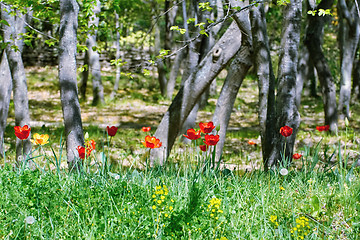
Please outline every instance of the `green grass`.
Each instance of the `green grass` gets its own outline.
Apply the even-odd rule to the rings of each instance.
[[[36,97],[30,97],[31,118],[41,123],[32,127],[32,133],[50,134],[50,143],[42,148],[33,148],[33,155],[38,167],[34,170],[13,167],[15,156],[14,113],[12,104],[5,136],[6,159],[0,159],[0,239],[222,239],[303,239],[360,239],[360,169],[352,167],[360,152],[358,130],[358,122],[353,120],[347,129],[340,120],[338,136],[316,131],[315,126],[323,124],[322,101],[305,96],[300,112],[303,119],[297,138],[295,152],[303,154],[302,159],[291,162],[287,176],[279,174],[281,167],[264,173],[261,169],[261,150],[256,109],[257,103],[257,83],[251,78],[245,80],[236,100],[226,139],[223,157],[231,171],[199,171],[195,164],[202,157],[189,145],[176,141],[167,165],[162,168],[146,168],[146,150],[141,143],[147,134],[140,130],[142,126],[152,126],[151,136],[161,119],[161,111],[146,113],[146,108],[155,107],[161,109],[171,102],[162,98],[154,81],[137,76],[132,80],[122,77],[119,90],[112,101],[107,97],[104,105],[97,107],[91,106],[91,92],[87,93],[89,98],[81,103],[85,131],[96,141],[96,152],[87,160],[81,173],[69,174],[66,169],[66,158],[61,154],[64,128],[58,124],[61,120],[61,107],[57,95],[56,69],[29,70],[29,91]],[[210,121],[215,108],[215,96],[207,107],[199,113],[198,121]],[[108,143],[105,130],[106,125],[120,125],[117,135]],[[104,72],[104,82],[105,94],[110,94],[114,78],[113,74]],[[359,118],[360,103],[351,105],[354,120]],[[258,145],[248,145],[250,138]],[[110,165],[108,170],[104,166],[105,159]],[[37,220],[30,225],[30,216]],[[55,164],[55,160],[62,163],[60,168]]]
[[[286,176],[279,175],[279,168],[269,172],[255,171],[241,176],[233,173],[217,172],[209,169],[204,172],[196,170],[191,163],[177,165],[169,164],[163,168],[154,168],[141,171],[131,168],[117,172],[102,174],[98,171],[85,171],[79,174],[69,174],[65,171],[50,171],[22,169],[13,169],[9,166],[0,168],[0,237],[4,239],[44,238],[49,239],[218,239],[225,237],[229,239],[301,239],[302,235],[306,239],[358,239],[360,232],[360,191],[359,170],[351,168],[344,169],[339,164],[326,171],[319,168],[311,170],[304,167],[299,171],[292,167]],[[314,160],[315,154],[306,158],[308,167]],[[29,225],[25,218],[32,217],[37,221]]]

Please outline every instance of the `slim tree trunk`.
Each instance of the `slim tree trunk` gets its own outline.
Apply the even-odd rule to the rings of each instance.
[[[6,51],[3,51],[0,66],[0,77],[1,81],[0,88],[0,157],[3,157],[5,151],[3,143],[4,143],[4,134],[6,127],[8,113],[11,95],[12,85],[12,81],[11,74],[10,70],[6,53]]]
[[[314,71],[314,67],[310,58],[310,55],[307,47],[305,46],[301,49],[300,54],[300,56],[298,62],[298,69],[296,85],[296,104],[299,110],[301,103],[301,99],[305,82],[306,81],[312,81],[311,76],[311,72],[313,76]],[[310,91],[312,90],[311,88]]]
[[[180,69],[181,64],[184,59],[186,55],[186,51],[187,50],[183,49],[182,50],[178,52],[176,56],[173,64],[171,70],[168,82],[167,83],[167,89],[166,91],[168,100],[169,99],[171,99],[175,88],[176,82],[177,77]]]
[[[84,60],[84,66],[86,66],[81,74],[80,90],[79,88],[80,92],[80,96],[82,100],[82,101],[86,101],[86,90],[89,77],[89,56],[88,50],[85,51]]]
[[[158,79],[160,86],[161,95],[166,96],[166,83],[167,83],[165,66],[164,61],[163,59],[159,59],[159,61],[157,61]],[[155,53],[158,55],[161,49],[161,40],[159,23],[156,23],[155,26]]]
[[[84,140],[80,109],[77,86],[76,69],[77,37],[76,33],[78,24],[78,17],[79,7],[76,0],[60,0],[60,10],[61,18],[60,16],[59,57],[59,78],[61,99],[65,128],[67,159],[69,170],[72,171],[79,168],[78,154],[76,149],[79,145],[84,146]]]
[[[120,50],[120,30],[119,15],[115,12],[116,29],[116,44],[115,42],[116,48],[116,57],[115,55],[116,60],[120,59],[121,55]],[[113,90],[110,96],[111,99],[113,99],[119,87],[119,83],[121,75],[121,69],[120,64],[117,64],[116,67],[116,76]]]
[[[275,132],[273,127],[276,122],[275,93],[275,78],[273,70],[270,52],[265,13],[263,4],[259,4],[259,7],[254,7],[251,11],[251,26],[253,40],[254,62],[258,77],[259,99],[259,111],[258,115],[260,128],[263,160],[264,164],[268,162],[272,148]]]
[[[24,67],[21,54],[23,44],[20,38],[19,34],[24,32],[24,24],[23,17],[18,11],[14,17],[11,13],[10,15],[11,10],[9,6],[2,4],[2,19],[7,21],[10,26],[3,26],[4,42],[9,43],[6,48],[6,52],[12,77],[14,106],[15,108],[15,125],[19,126],[30,125],[30,118],[28,102],[27,87],[27,81]],[[18,164],[29,156],[31,149],[30,135],[29,138],[23,141],[18,139],[16,141],[16,159]],[[14,49],[18,48],[18,50]]]
[[[95,4],[92,10],[94,15],[90,17],[89,26],[92,26],[96,29],[88,34],[87,43],[89,62],[89,69],[91,70],[93,90],[93,100],[92,105],[96,105],[104,103],[104,95],[102,82],[101,77],[101,73],[100,56],[97,50],[93,50],[97,47],[96,39],[97,35],[97,30],[99,23],[99,15],[101,11],[101,7],[100,0],[96,0]]]
[[[353,94],[354,92],[353,102],[356,102],[360,100],[360,64],[359,55],[358,58],[355,60],[353,70]]]
[[[339,41],[342,55],[341,58],[341,65],[340,92],[339,103],[338,108],[341,120],[345,118],[345,117],[350,118],[350,111],[351,87],[351,80],[353,65],[355,59],[355,55],[359,41],[360,31],[360,26],[359,17],[357,11],[356,4],[348,2],[348,4],[343,0],[339,0],[338,3],[339,17],[339,21],[341,21],[340,27],[343,27],[342,35],[343,39]]]
[[[324,105],[325,119],[325,124],[330,125],[330,130],[333,132],[337,132],[337,125],[338,117],[336,99],[336,89],[335,84],[321,47],[322,43],[321,39],[326,17],[316,15],[314,16],[307,14],[308,21],[306,33],[304,44],[308,49],[312,60],[317,71],[318,77],[322,90],[323,101]],[[322,0],[316,9],[330,9],[334,1],[334,0]]]
[[[240,48],[240,43],[241,37],[240,30],[233,22],[228,29],[202,61],[199,65],[197,69],[189,78],[180,89],[162,120],[155,134],[155,136],[161,140],[164,145],[160,148],[151,150],[151,163],[154,164],[156,159],[162,165],[167,158],[185,120],[203,92],[210,85],[212,81],[234,56]],[[217,58],[212,57],[215,52],[221,52]]]

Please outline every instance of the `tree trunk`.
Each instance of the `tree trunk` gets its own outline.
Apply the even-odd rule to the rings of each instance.
[[[353,101],[354,103],[360,100],[360,64],[359,55],[358,58],[355,60],[353,70],[353,93],[354,91]]]
[[[345,0],[339,0],[338,3],[339,17],[339,21],[341,21],[340,27],[343,27],[343,35],[338,37],[343,37],[343,40],[340,40],[341,55],[341,65],[340,92],[339,103],[338,108],[341,120],[345,118],[345,117],[350,118],[350,111],[351,87],[351,80],[353,65],[355,59],[355,55],[357,48],[359,40],[360,30],[359,21],[359,17],[357,14],[356,4],[355,3],[347,5]]]
[[[4,157],[5,150],[3,145],[4,141],[4,135],[6,127],[8,113],[11,95],[12,85],[12,81],[11,74],[10,70],[6,53],[6,51],[3,51],[0,66],[0,79],[2,79],[0,86],[0,157]]]
[[[306,33],[304,44],[308,49],[312,60],[317,71],[318,77],[322,90],[323,101],[324,105],[325,119],[325,124],[330,126],[330,130],[333,132],[337,132],[337,123],[338,119],[336,99],[336,89],[335,84],[321,47],[322,43],[321,39],[326,18],[326,17],[316,15],[314,16],[307,14],[308,21]],[[330,9],[334,1],[334,0],[322,0],[316,9]]]
[[[281,163],[284,165],[292,161],[292,154],[297,132],[300,124],[300,115],[296,106],[296,79],[297,71],[298,49],[300,39],[301,19],[301,15],[302,7],[301,0],[293,0],[285,7],[281,43],[282,49],[279,56],[278,79],[278,86],[276,100],[276,114],[277,122],[272,128],[274,133],[273,137],[274,137],[269,158],[265,160],[265,169],[269,168],[276,164]],[[280,128],[286,125],[292,127],[293,131],[292,135],[286,138],[279,133]],[[281,156],[283,152],[285,155]]]
[[[227,76],[224,82],[220,95],[218,99],[213,117],[213,121],[216,126],[220,125],[220,131],[218,132],[220,139],[216,146],[216,162],[220,160],[223,150],[225,142],[226,134],[231,114],[237,94],[242,83],[249,69],[252,65],[251,56],[251,48],[248,44],[243,44],[237,53],[234,58],[230,65]]]
[[[120,50],[120,33],[119,26],[120,28],[119,20],[119,16],[116,12],[115,14],[116,24],[116,44],[115,42],[116,48],[116,57],[115,55],[116,60],[120,59],[121,55]],[[116,76],[113,90],[110,96],[111,99],[113,99],[119,87],[119,83],[121,75],[121,69],[120,64],[117,64],[116,67]]]
[[[307,47],[305,46],[301,49],[300,54],[300,56],[298,62],[298,70],[296,84],[296,104],[298,109],[300,109],[301,103],[301,99],[305,82],[306,81],[310,82],[310,90],[312,93],[313,89],[313,88],[312,84],[314,79],[314,67],[312,61],[311,61],[309,52]]]
[[[177,77],[180,69],[181,64],[184,59],[186,55],[186,51],[187,50],[183,49],[178,52],[177,53],[173,64],[171,70],[168,82],[167,83],[167,89],[166,91],[168,100],[169,99],[171,99],[175,88],[176,82]]]
[[[11,10],[9,6],[2,5],[2,19],[7,21],[10,26],[4,25],[3,30],[4,43],[5,42],[9,43],[6,48],[6,52],[11,73],[13,88],[13,95],[15,111],[15,125],[18,126],[30,125],[30,120],[27,90],[27,81],[24,67],[21,54],[23,44],[20,38],[19,34],[24,32],[24,24],[23,17],[18,11],[16,17],[10,14]],[[16,139],[16,159],[18,164],[29,156],[31,149],[31,144],[30,140],[31,136],[25,140]],[[18,50],[13,49],[18,47]],[[10,27],[15,26],[17,27]]]
[[[89,55],[88,50],[85,51],[84,60],[84,66],[86,66],[81,74],[80,91],[80,96],[82,100],[82,101],[86,101],[86,90],[89,77]]]
[[[159,59],[157,62],[158,75],[158,79],[160,86],[161,95],[164,96],[166,96],[166,82],[167,84],[165,65],[164,66],[164,61],[163,59]],[[155,53],[158,55],[161,49],[161,40],[159,23],[157,22],[155,25]]]
[[[269,161],[271,151],[274,139],[275,131],[273,126],[276,121],[275,94],[275,78],[273,70],[270,52],[265,13],[263,4],[259,4],[259,7],[254,7],[251,11],[251,27],[253,40],[254,62],[258,77],[259,99],[259,110],[258,115],[260,128],[262,152],[264,165]]]
[[[89,26],[94,26],[95,31],[90,31],[86,43],[87,43],[89,62],[89,69],[91,70],[93,90],[93,100],[92,105],[96,105],[104,103],[104,95],[102,82],[101,77],[101,73],[100,56],[98,51],[94,50],[97,45],[96,40],[97,34],[97,30],[99,23],[99,15],[101,11],[101,5],[100,0],[96,0],[96,4],[94,5],[92,10],[93,12],[93,16],[91,16],[89,22]]]
[[[156,131],[155,136],[161,140],[164,145],[160,148],[151,150],[151,164],[154,164],[156,159],[162,165],[169,154],[176,138],[185,120],[201,95],[220,71],[224,68],[237,52],[240,47],[241,34],[239,28],[233,22],[228,29],[202,61],[194,72],[185,82],[174,99],[168,110],[165,114],[159,126]],[[217,59],[213,57],[214,53],[219,53]]]
[[[60,16],[59,43],[59,78],[61,99],[65,128],[67,159],[69,170],[72,171],[79,169],[80,165],[78,155],[76,148],[84,145],[84,140],[80,108],[78,97],[76,70],[77,37],[76,33],[78,24],[78,17],[79,7],[76,0],[60,0],[60,10],[61,18]]]

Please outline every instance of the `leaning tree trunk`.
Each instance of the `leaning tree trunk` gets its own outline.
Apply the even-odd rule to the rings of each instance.
[[[268,159],[265,159],[265,169],[269,168],[276,164],[281,163],[284,165],[292,160],[292,154],[296,136],[300,123],[300,116],[296,104],[296,79],[297,71],[298,49],[300,40],[301,18],[302,5],[300,0],[293,0],[286,6],[284,14],[282,34],[281,44],[282,48],[279,58],[278,77],[278,86],[276,100],[276,114],[277,122],[272,127],[274,135],[272,136],[274,137],[271,148],[271,152]],[[286,125],[292,127],[293,131],[292,135],[286,138],[279,133],[280,128]],[[285,153],[284,157],[281,153]]]
[[[275,77],[273,71],[267,32],[267,27],[265,13],[263,4],[259,4],[259,6],[251,9],[251,26],[253,41],[254,62],[258,77],[259,99],[259,109],[258,115],[260,128],[263,162],[266,163],[270,157],[275,134],[273,125],[276,121],[275,96]]]
[[[317,71],[318,78],[322,89],[323,102],[324,106],[325,118],[325,124],[330,125],[330,130],[333,132],[337,132],[337,125],[338,117],[336,99],[336,89],[333,77],[332,76],[321,47],[322,43],[321,39],[324,25],[326,20],[326,17],[316,15],[314,16],[307,14],[308,21],[305,39],[304,44],[308,49],[313,63]],[[334,1],[334,0],[322,0],[316,9],[330,9]]]
[[[163,118],[154,135],[161,140],[163,144],[162,148],[152,149],[150,159],[153,165],[156,159],[162,165],[169,154],[176,138],[178,135],[185,120],[203,92],[210,85],[212,81],[218,74],[228,63],[238,51],[240,47],[240,31],[236,24],[237,23],[232,23],[228,29],[221,38],[215,45],[198,66],[196,71],[188,78],[180,89]],[[220,52],[215,59],[213,55]]]
[[[59,76],[61,100],[65,127],[67,158],[68,166],[70,171],[79,169],[80,165],[78,155],[76,148],[84,145],[84,140],[80,108],[78,97],[76,67],[77,39],[76,30],[77,32],[79,7],[76,0],[60,0],[60,10],[61,18],[60,16],[59,43]]]
[[[0,88],[0,157],[4,157],[5,150],[3,145],[4,141],[4,134],[6,127],[8,113],[11,95],[12,85],[12,81],[11,74],[10,70],[6,53],[6,51],[3,51],[0,66],[0,77],[1,81]]]
[[[247,41],[243,41],[244,44],[242,44],[240,49],[236,55],[230,65],[227,76],[225,80],[216,105],[215,111],[213,117],[213,121],[216,126],[220,125],[220,129],[218,133],[220,139],[216,146],[216,162],[220,160],[223,150],[225,142],[226,134],[231,114],[237,94],[242,83],[249,69],[252,65],[251,56],[251,47],[247,43]]]
[[[248,71],[252,64],[251,55],[251,35],[247,34],[251,31],[249,15],[249,11],[245,11],[238,15],[234,15],[234,18],[238,25],[238,27],[242,28],[244,33],[241,33],[241,47],[235,56],[229,67],[227,76],[222,87],[219,98],[218,99],[213,117],[213,121],[216,126],[220,125],[220,131],[218,132],[220,139],[216,147],[216,162],[222,159],[221,158],[225,142],[226,134],[231,114],[236,97],[240,87]],[[245,7],[249,2],[239,2],[231,0],[231,7]]]
[[[356,4],[354,3],[348,6],[344,0],[338,0],[338,11],[340,12],[339,17],[339,21],[341,21],[340,27],[343,27],[342,36],[343,39],[339,41],[341,45],[340,47],[342,51],[341,61],[341,65],[340,92],[338,110],[339,110],[340,118],[344,119],[345,117],[350,118],[350,106],[351,92],[351,80],[353,65],[357,48],[359,41],[360,32],[359,19],[357,12]]]
[[[15,108],[15,125],[19,126],[30,125],[30,118],[28,102],[27,87],[27,81],[24,67],[21,54],[23,44],[19,35],[25,31],[23,17],[18,11],[14,17],[11,13],[10,15],[11,10],[9,6],[2,4],[1,18],[8,22],[9,26],[4,25],[3,32],[4,42],[9,43],[6,48],[6,52],[12,77],[14,106]],[[31,152],[31,148],[30,135],[29,138],[25,140],[16,139],[16,160],[18,164],[27,158]],[[13,43],[15,38],[15,44]]]
[[[101,71],[100,56],[97,50],[95,49],[97,45],[96,40],[97,33],[97,29],[99,24],[99,15],[101,11],[101,7],[100,0],[96,0],[96,2],[92,10],[94,15],[90,17],[89,26],[94,28],[96,30],[90,32],[86,41],[88,50],[89,64],[89,70],[91,70],[92,79],[93,93],[93,100],[92,105],[96,105],[104,103],[104,94],[102,82],[101,77]]]
[[[188,58],[189,63],[188,68],[191,70],[195,70],[197,65],[204,57],[211,50],[215,43],[215,35],[218,33],[214,31],[220,31],[219,27],[209,31],[207,36],[201,36],[198,40],[198,42],[190,43],[194,45],[189,48],[189,60]],[[184,132],[188,129],[194,127],[199,110],[204,108],[207,104],[208,99],[210,95],[210,88],[215,84],[216,86],[216,78],[209,87],[205,91],[201,96],[199,100],[193,108],[184,123],[182,128],[182,132]],[[210,20],[215,21],[215,16],[213,12],[205,11],[199,11],[195,7],[195,14],[198,18],[200,22],[207,22],[209,18]],[[210,6],[214,8],[216,6],[214,0],[210,1]],[[184,137],[182,141],[189,142],[190,140]],[[201,0],[200,2],[206,2],[205,0]],[[207,24],[203,25],[206,29]],[[196,33],[197,35],[199,32],[199,28]]]

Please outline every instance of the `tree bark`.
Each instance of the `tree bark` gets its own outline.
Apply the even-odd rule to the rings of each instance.
[[[65,127],[67,158],[68,166],[70,171],[74,171],[80,167],[78,155],[76,148],[84,145],[84,140],[80,108],[78,97],[76,70],[77,37],[76,33],[78,24],[78,17],[79,7],[76,0],[60,0],[60,11],[61,17],[60,16],[59,64],[59,76],[61,100]]]
[[[251,26],[253,41],[253,55],[255,67],[257,72],[259,93],[259,110],[258,114],[260,129],[262,151],[264,166],[269,160],[274,139],[275,131],[273,126],[276,121],[275,94],[275,77],[273,71],[268,38],[266,18],[263,4],[259,4],[259,6],[254,8],[250,11],[251,21]]]
[[[186,55],[186,50],[184,49],[180,50],[182,51],[177,52],[174,62],[172,66],[170,74],[169,79],[166,86],[167,90],[166,91],[168,100],[169,99],[171,99],[175,88],[176,82],[177,77],[180,69],[181,64],[184,59]]]
[[[276,114],[277,122],[275,128],[273,128],[274,135],[274,139],[271,152],[269,157],[265,163],[265,168],[269,168],[276,164],[280,163],[285,164],[292,161],[292,154],[297,132],[300,124],[300,115],[296,106],[296,79],[297,71],[298,49],[300,40],[301,18],[302,7],[301,0],[293,0],[285,8],[283,24],[281,45],[282,47],[279,58],[278,77],[278,86],[276,100]],[[292,135],[284,139],[284,137],[280,135],[279,130],[286,125],[292,127],[293,131]],[[280,156],[283,151],[286,156]]]
[[[161,95],[164,96],[166,96],[166,83],[167,83],[165,66],[164,61],[163,59],[159,59],[156,64],[158,72],[158,79],[160,86]],[[161,40],[159,23],[157,22],[155,25],[155,53],[158,55],[161,49]]]
[[[89,55],[88,50],[85,51],[84,60],[84,66],[86,66],[81,74],[80,91],[80,96],[82,100],[82,101],[86,101],[86,90],[89,77]]]
[[[18,11],[15,16],[10,15],[11,10],[9,6],[2,4],[2,8],[1,15],[2,19],[7,21],[10,26],[3,26],[3,32],[4,42],[9,43],[6,48],[6,52],[11,73],[13,89],[13,95],[15,111],[15,125],[18,126],[30,125],[30,119],[27,90],[27,81],[24,67],[21,54],[23,44],[19,34],[25,32],[23,17]],[[16,160],[18,164],[29,156],[31,149],[31,144],[30,140],[31,136],[25,140],[16,139]],[[19,50],[15,50],[16,46]]]
[[[233,22],[228,29],[202,61],[197,68],[180,89],[163,118],[154,135],[161,140],[163,144],[162,148],[152,149],[150,157],[151,164],[154,164],[156,159],[162,165],[168,156],[176,138],[185,120],[201,95],[217,75],[228,63],[238,51],[240,47],[241,34],[239,28]],[[217,59],[213,57],[214,53],[220,53]]]
[[[311,95],[314,95],[314,90],[313,81],[315,80],[314,73],[314,66],[310,57],[310,54],[307,47],[305,46],[301,49],[298,64],[298,70],[296,84],[296,104],[298,109],[300,108],[301,104],[301,99],[305,82],[307,81],[310,82],[310,89]],[[316,96],[316,91],[315,94]]]
[[[360,61],[359,57],[355,60],[353,70],[352,76],[353,74],[353,89],[354,94],[353,101],[354,103],[360,100]]]
[[[101,72],[100,57],[99,52],[93,49],[97,46],[96,40],[97,34],[97,30],[99,23],[99,15],[101,11],[101,5],[100,0],[96,0],[95,4],[92,9],[94,15],[90,17],[89,24],[90,28],[92,25],[95,29],[94,31],[90,31],[86,43],[87,43],[89,62],[89,69],[91,70],[92,80],[93,94],[93,98],[92,105],[96,105],[104,103],[104,94],[102,82],[101,77]]]
[[[308,21],[305,39],[304,44],[308,49],[312,60],[317,71],[318,77],[322,90],[323,101],[324,105],[325,119],[325,124],[330,126],[330,130],[333,132],[337,132],[337,125],[338,117],[336,99],[336,89],[335,84],[321,47],[322,43],[321,39],[326,17],[316,15],[314,16],[307,14]],[[334,1],[334,0],[322,0],[316,9],[330,9]]]
[[[0,157],[4,157],[5,150],[3,145],[4,141],[4,135],[6,127],[8,113],[11,95],[12,85],[12,81],[11,74],[10,70],[6,53],[6,51],[3,51],[0,66],[0,79],[2,79],[0,86]]]
[[[216,162],[220,160],[223,150],[225,142],[226,134],[231,114],[237,94],[242,83],[249,69],[252,65],[251,54],[251,47],[247,44],[243,44],[231,63],[228,72],[218,99],[213,117],[213,121],[216,126],[220,125],[220,129],[218,133],[220,139],[216,146]]]
[[[115,42],[116,48],[116,57],[115,55],[116,60],[120,59],[121,55],[120,50],[120,29],[119,31],[120,26],[119,19],[119,15],[115,12],[116,29],[116,44]],[[113,90],[110,96],[111,99],[113,99],[119,87],[119,83],[121,75],[121,68],[119,64],[117,64],[116,67],[116,74],[114,86]]]
[[[343,0],[339,0],[338,3],[339,17],[340,25],[343,29],[341,38],[344,38],[339,41],[341,50],[341,65],[340,92],[338,108],[340,118],[344,119],[345,117],[350,118],[350,106],[351,92],[351,80],[353,65],[355,59],[355,55],[359,41],[360,32],[359,19],[355,3],[351,4],[348,0],[348,4]]]

